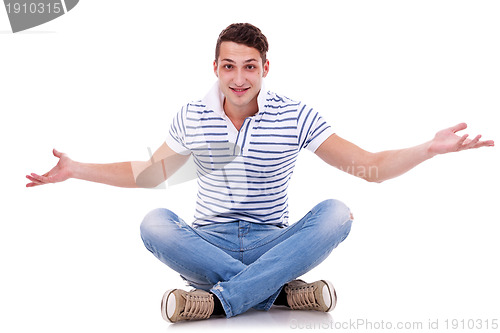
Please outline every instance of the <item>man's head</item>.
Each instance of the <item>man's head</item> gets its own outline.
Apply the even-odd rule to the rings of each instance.
[[[245,116],[257,112],[258,108],[257,97],[261,89],[263,77],[266,77],[269,70],[269,62],[266,58],[266,53],[268,49],[267,39],[257,27],[247,23],[230,24],[220,35],[217,42],[216,51],[216,58],[213,63],[215,75],[219,78],[219,86],[225,97],[224,105],[224,109],[228,115],[241,116]]]
[[[220,52],[221,43],[227,41],[245,45],[249,47],[254,48],[259,52],[263,65],[266,61],[266,55],[269,47],[268,42],[266,36],[262,33],[260,29],[248,23],[235,23],[230,25],[220,33],[217,41],[215,53],[215,61],[218,61],[219,56]]]

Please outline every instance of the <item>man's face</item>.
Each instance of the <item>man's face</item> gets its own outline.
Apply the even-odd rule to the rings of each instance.
[[[232,112],[245,112],[252,111],[257,112],[257,97],[262,85],[262,79],[267,76],[269,68],[269,62],[262,63],[262,59],[258,50],[245,45],[232,42],[222,42],[220,46],[219,58],[214,61],[214,71],[219,80],[220,88],[225,97],[224,110]]]

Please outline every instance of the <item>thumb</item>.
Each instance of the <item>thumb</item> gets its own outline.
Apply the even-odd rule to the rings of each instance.
[[[58,151],[54,148],[53,151],[53,155],[56,157],[61,158],[63,154],[64,153],[62,153]]]
[[[459,124],[458,124],[450,128],[451,131],[452,129],[453,133],[455,133],[459,131],[463,130],[467,128],[467,124],[465,123],[461,123]]]

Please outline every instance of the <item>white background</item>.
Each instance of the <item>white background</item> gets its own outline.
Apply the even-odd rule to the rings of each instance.
[[[437,131],[464,121],[470,125],[464,133],[499,140],[500,126],[497,115],[500,109],[500,3],[496,1],[174,1],[82,1],[73,10],[52,22],[12,35],[5,10],[0,9],[0,79],[2,204],[0,211],[0,242],[1,270],[0,296],[2,332],[157,332],[177,328],[245,328],[274,326],[277,330],[288,329],[298,320],[306,324],[368,320],[374,322],[421,321],[426,327],[430,318],[444,327],[446,319],[500,319],[499,221],[499,155],[497,147],[438,156],[397,179],[378,184],[367,183],[326,165],[312,153],[303,151],[289,191],[291,220],[297,220],[322,199],[338,198],[350,206],[356,218],[351,234],[326,261],[303,278],[310,281],[323,278],[333,281],[339,297],[338,309],[327,315],[249,313],[230,319],[215,319],[216,326],[167,325],[160,317],[159,300],[166,289],[184,286],[180,278],[145,249],[138,234],[142,216],[155,207],[168,207],[190,222],[195,205],[195,181],[164,190],[122,189],[74,180],[35,188],[25,188],[25,174],[47,172],[57,160],[50,153],[54,147],[80,161],[100,163],[148,159],[148,147],[154,150],[165,140],[170,120],[185,102],[203,97],[215,79],[212,70],[215,41],[220,31],[232,22],[250,22],[261,28],[270,41],[268,88],[315,106],[341,136],[370,151],[403,148],[430,140]]]

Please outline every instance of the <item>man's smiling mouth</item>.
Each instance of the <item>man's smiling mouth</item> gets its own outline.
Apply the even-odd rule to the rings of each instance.
[[[236,92],[243,92],[251,88],[234,88],[230,87],[230,89]]]

